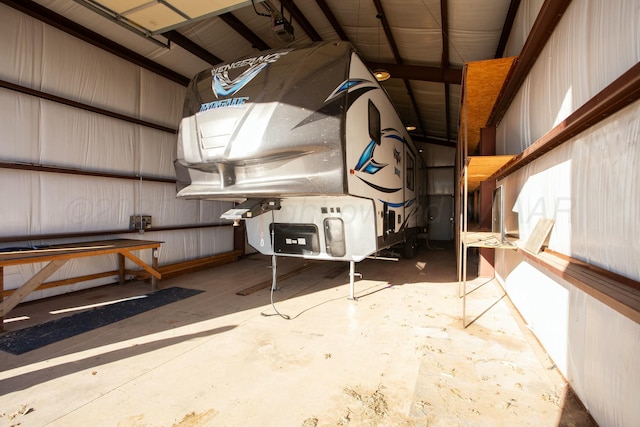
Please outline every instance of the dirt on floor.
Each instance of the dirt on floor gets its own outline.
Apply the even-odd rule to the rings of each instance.
[[[286,278],[275,293],[264,287],[241,297],[238,293],[270,278],[270,259],[256,254],[233,264],[161,281],[161,289],[174,286],[205,291],[199,294],[17,356],[0,351],[0,426],[303,426],[568,426],[579,427],[596,425],[497,284],[481,277],[470,280],[464,309],[467,327],[462,326],[463,303],[456,274],[455,253],[451,245],[434,243],[421,247],[416,259],[392,261],[366,260],[356,266],[362,277],[355,282],[356,301],[349,300],[348,264],[321,262],[308,267],[302,259],[282,259],[279,270]],[[148,285],[139,281],[122,287],[108,286],[18,306],[10,316],[28,316],[33,324],[50,320],[53,307],[71,307],[148,292]],[[30,326],[9,323],[8,330]]]

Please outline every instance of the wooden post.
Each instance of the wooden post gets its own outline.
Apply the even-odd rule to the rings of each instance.
[[[245,221],[240,221],[239,225],[233,227],[234,235],[234,250],[238,250],[242,252],[243,257],[245,253],[245,230],[246,228]]]
[[[158,270],[158,255],[159,251],[158,248],[153,248],[152,251],[152,269],[156,271]],[[158,286],[158,278],[153,275],[151,276],[152,290],[156,290]]]
[[[4,281],[3,266],[0,266],[0,301],[3,300],[4,288]],[[5,331],[4,330],[4,316],[0,316],[0,333]]]
[[[125,281],[125,258],[123,254],[119,253],[117,254],[118,262],[119,282],[120,285],[124,285]]]

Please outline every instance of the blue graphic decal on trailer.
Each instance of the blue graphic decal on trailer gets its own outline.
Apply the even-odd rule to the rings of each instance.
[[[354,169],[358,171],[362,171],[370,174],[374,174],[376,173],[387,165],[376,162],[373,158],[373,156],[376,144],[372,139],[361,155],[357,164]]]
[[[325,99],[323,107],[310,115],[299,123],[294,126],[293,129],[297,128],[315,121],[323,119],[327,116],[337,116],[345,113],[342,109],[343,96],[349,95],[347,99],[346,112],[350,108],[352,104],[364,94],[372,90],[379,88],[369,81],[361,79],[351,79],[343,82]]]
[[[366,85],[371,89],[376,89],[377,87],[371,82],[367,80],[363,79],[349,79],[340,84],[325,100],[325,103],[331,100],[344,93],[346,93],[351,89],[357,86]]]
[[[269,64],[267,63],[261,63],[248,69],[234,79],[232,81],[228,76],[228,72],[225,71],[220,74],[214,74],[212,80],[212,88],[216,98],[223,96],[230,96],[236,93],[252,80],[256,76]]]
[[[381,199],[377,199],[382,203],[384,204],[386,203],[388,207],[394,208],[409,207],[415,202],[415,198],[406,201],[397,203],[389,202],[385,201]]]

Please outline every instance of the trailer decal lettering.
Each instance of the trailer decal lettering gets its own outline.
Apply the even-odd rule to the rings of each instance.
[[[215,109],[227,107],[244,108],[246,102],[250,98],[246,97],[239,97],[237,98],[231,98],[223,100],[210,102],[201,105],[199,112],[203,112]]]
[[[246,85],[266,67],[270,64],[275,62],[281,57],[289,53],[291,49],[282,51],[271,54],[248,58],[230,64],[226,64],[212,69],[212,89],[216,98],[228,96],[232,96]],[[229,71],[234,69],[248,67],[250,67],[232,80],[229,76]]]

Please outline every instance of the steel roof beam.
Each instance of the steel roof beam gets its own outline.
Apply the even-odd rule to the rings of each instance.
[[[269,50],[272,48],[258,36],[241,21],[235,16],[231,13],[225,13],[218,16],[241,36],[245,38],[254,47],[261,51]]]
[[[326,18],[332,26],[334,30],[340,38],[341,40],[346,41],[350,41],[346,33],[331,10],[327,4],[325,0],[315,0],[317,5],[319,6]]]

